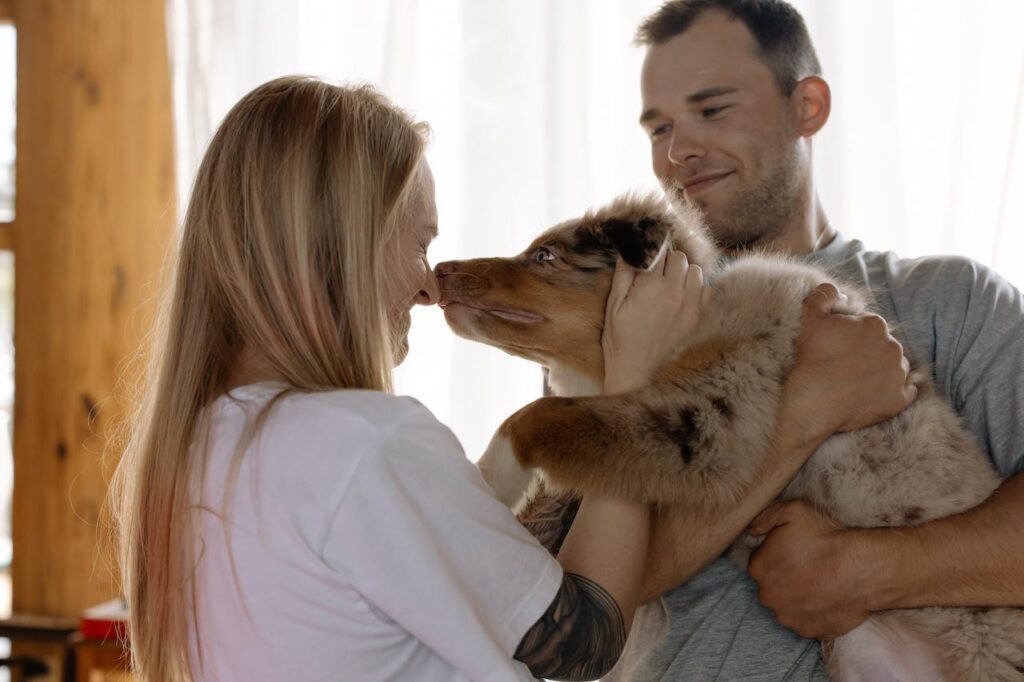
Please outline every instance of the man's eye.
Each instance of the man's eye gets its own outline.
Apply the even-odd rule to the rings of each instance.
[[[541,247],[535,252],[534,257],[535,261],[540,262],[548,262],[556,260],[555,254],[549,249],[545,247]]]
[[[725,105],[721,106],[713,107],[706,108],[702,110],[702,115],[706,118],[710,118],[715,116],[727,109],[730,105]]]
[[[660,137],[670,131],[671,127],[668,123],[655,128],[651,131],[649,135],[653,139]]]

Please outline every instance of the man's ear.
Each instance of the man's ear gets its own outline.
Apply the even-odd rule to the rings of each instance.
[[[831,95],[829,86],[825,80],[817,76],[810,76],[798,81],[790,97],[791,105],[797,132],[803,137],[812,137],[823,127],[829,118],[831,106]]]
[[[647,269],[657,258],[668,236],[669,224],[651,217],[646,217],[634,222],[615,219],[607,220],[602,226],[603,234],[613,245],[626,263],[636,268]]]

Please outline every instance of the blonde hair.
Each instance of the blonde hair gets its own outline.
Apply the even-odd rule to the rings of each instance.
[[[129,628],[134,668],[149,680],[190,680],[187,587],[195,558],[188,509],[195,500],[206,454],[203,447],[189,447],[201,430],[201,410],[224,391],[231,371],[243,349],[257,352],[262,363],[296,391],[354,388],[390,391],[395,348],[384,292],[385,247],[392,239],[424,146],[424,128],[369,87],[339,87],[306,77],[284,77],[255,88],[233,107],[211,140],[196,177],[177,250],[173,283],[158,320],[147,385],[111,488],[122,579],[131,614]]]

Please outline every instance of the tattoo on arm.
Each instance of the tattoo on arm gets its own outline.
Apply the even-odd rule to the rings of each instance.
[[[525,505],[518,515],[519,520],[534,537],[553,555],[557,556],[579,508],[581,499],[570,494],[556,495],[541,489]]]
[[[566,573],[559,591],[554,600],[542,617],[525,634],[513,656],[527,665],[535,677],[559,680],[587,680],[596,679],[608,673],[617,661],[625,645],[627,634],[621,610],[612,596],[594,581],[578,574]]]

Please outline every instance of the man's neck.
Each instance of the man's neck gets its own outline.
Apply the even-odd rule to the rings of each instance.
[[[838,233],[831,225],[820,202],[815,198],[813,204],[793,217],[781,230],[758,241],[732,249],[726,249],[727,255],[734,256],[754,250],[759,252],[802,257],[826,247],[834,240]]]

